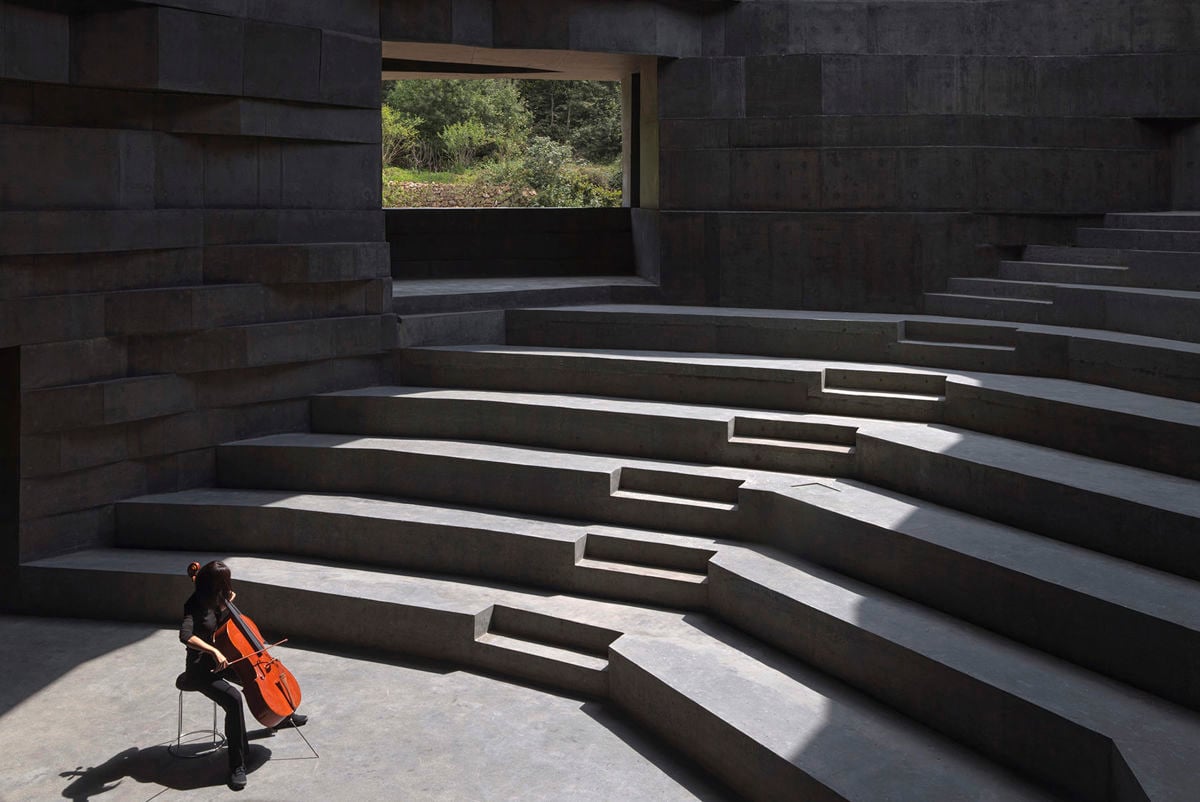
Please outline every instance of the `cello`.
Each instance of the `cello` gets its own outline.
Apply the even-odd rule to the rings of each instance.
[[[274,727],[291,717],[301,701],[301,689],[295,678],[282,662],[269,654],[268,649],[286,641],[266,645],[254,621],[243,613],[228,599],[226,605],[231,617],[214,632],[213,643],[228,660],[228,666],[234,669],[251,713],[264,727]],[[189,576],[194,580],[201,567],[199,563],[193,562],[188,565]]]

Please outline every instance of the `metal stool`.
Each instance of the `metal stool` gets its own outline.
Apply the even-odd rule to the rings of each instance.
[[[213,754],[226,744],[225,736],[217,729],[217,715],[218,705],[213,701],[213,722],[211,730],[199,730],[183,733],[183,701],[185,692],[195,691],[188,682],[186,672],[178,676],[175,685],[179,689],[178,706],[178,724],[176,743],[168,747],[168,752],[174,756],[189,759],[202,757]],[[197,736],[202,736],[208,740],[189,740]],[[183,742],[183,738],[189,738],[188,742]]]

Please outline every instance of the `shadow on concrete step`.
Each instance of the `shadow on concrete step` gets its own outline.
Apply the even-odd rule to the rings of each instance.
[[[657,768],[695,796],[699,802],[728,802],[741,798],[721,785],[720,779],[705,772],[695,764],[664,753],[662,742],[645,731],[608,705],[598,702],[590,701],[580,705],[580,710],[610,731],[638,754],[654,764]],[[721,791],[714,790],[714,786],[721,786]]]

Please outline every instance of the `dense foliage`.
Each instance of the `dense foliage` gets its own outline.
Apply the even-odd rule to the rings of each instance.
[[[615,206],[621,203],[621,101],[619,84],[609,82],[488,79],[458,80],[428,79],[384,83],[383,123],[384,206],[436,205]]]

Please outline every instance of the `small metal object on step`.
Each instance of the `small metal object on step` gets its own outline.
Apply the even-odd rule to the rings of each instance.
[[[177,737],[175,743],[168,747],[168,752],[175,757],[190,759],[202,757],[215,753],[227,742],[224,736],[217,728],[217,704],[213,701],[213,721],[211,730],[199,730],[183,733],[183,703],[184,691],[180,689],[178,703],[178,720]],[[200,737],[208,740],[190,740]]]

